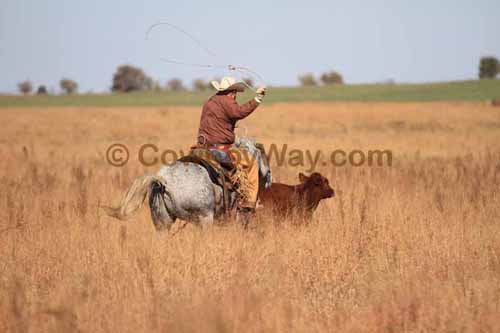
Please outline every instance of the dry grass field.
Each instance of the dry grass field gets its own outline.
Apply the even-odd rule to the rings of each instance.
[[[331,151],[335,149],[352,150],[390,149],[393,153],[393,167],[332,167],[321,163],[317,169],[329,178],[338,195],[321,203],[311,224],[299,226],[261,216],[247,232],[235,225],[217,226],[205,231],[190,225],[174,234],[156,234],[146,205],[131,221],[121,222],[100,214],[98,203],[115,204],[135,177],[159,169],[159,165],[146,168],[136,158],[140,145],[150,142],[163,149],[186,149],[194,142],[200,109],[196,107],[76,108],[30,108],[0,109],[0,332],[57,331],[108,332],[164,331],[169,332],[403,332],[408,331],[499,332],[500,324],[500,109],[478,103],[438,103],[308,103],[264,105],[240,125],[239,133],[257,137],[265,144],[287,144],[292,148]],[[132,153],[129,163],[120,168],[110,166],[104,157],[109,144],[124,143]],[[311,166],[274,166],[274,178],[282,182],[297,183],[297,173]]]

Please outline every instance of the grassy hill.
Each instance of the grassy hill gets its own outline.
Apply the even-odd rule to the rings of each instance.
[[[483,80],[479,81],[470,81],[439,83],[415,84],[374,84],[352,85],[317,87],[269,87],[265,103],[315,101],[450,101],[473,101],[488,100],[494,98],[500,98],[500,80]],[[62,106],[97,107],[120,106],[150,106],[173,105],[199,105],[213,92],[207,91],[202,93],[186,92],[141,92],[125,94],[85,94],[66,96],[0,96],[0,107],[51,107]],[[243,100],[252,96],[249,91],[240,97]]]

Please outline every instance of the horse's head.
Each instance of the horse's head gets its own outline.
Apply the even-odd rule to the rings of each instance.
[[[259,175],[260,183],[266,188],[270,187],[272,182],[272,176],[271,171],[266,153],[263,145],[256,142],[254,139],[246,137],[237,137],[235,143],[236,147],[245,149],[251,153],[255,158],[258,163],[259,169]]]

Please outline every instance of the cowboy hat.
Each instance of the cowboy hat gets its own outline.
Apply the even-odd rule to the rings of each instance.
[[[240,82],[236,82],[236,80],[232,77],[224,77],[220,82],[220,83],[216,81],[215,80],[210,82],[213,87],[218,91],[220,92],[225,91],[230,91],[234,90],[235,91],[242,92],[246,89],[244,83]]]

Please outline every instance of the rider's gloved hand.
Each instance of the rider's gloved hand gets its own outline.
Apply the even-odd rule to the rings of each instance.
[[[264,86],[260,86],[256,91],[256,95],[255,100],[259,103],[261,103],[266,93],[266,87]]]

